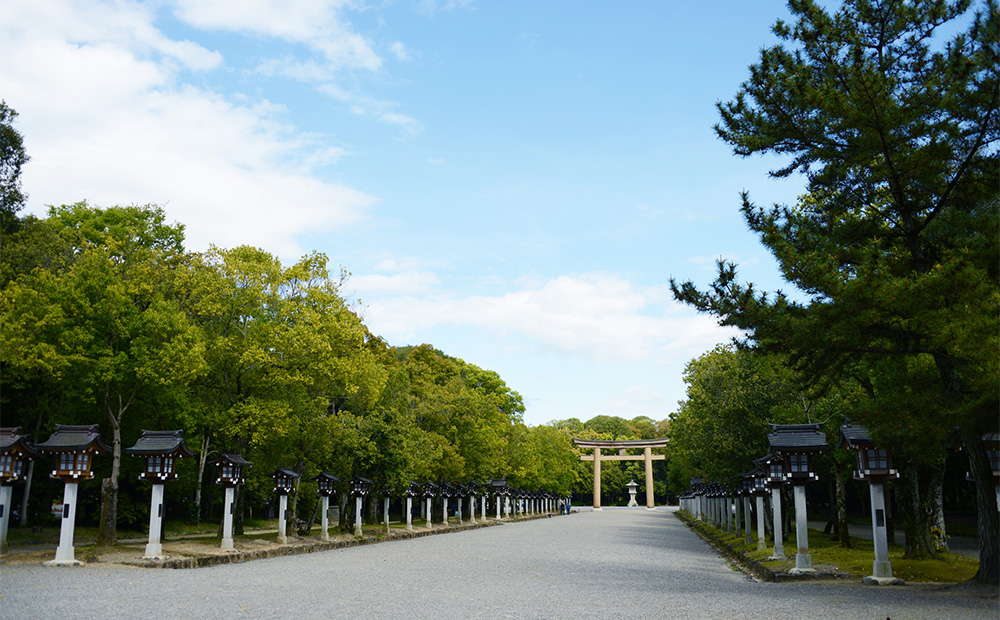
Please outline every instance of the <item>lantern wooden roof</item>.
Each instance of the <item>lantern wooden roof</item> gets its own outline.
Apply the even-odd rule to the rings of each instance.
[[[778,454],[785,453],[817,452],[826,449],[828,446],[825,433],[820,430],[820,424],[807,424],[789,425],[771,424],[772,432],[767,435],[771,451]]]
[[[37,458],[38,452],[28,439],[29,435],[21,435],[21,427],[4,427],[0,429],[0,454],[7,455],[9,454],[22,455],[29,458]]]
[[[81,452],[100,453],[106,453],[111,450],[101,439],[97,424],[92,425],[56,425],[55,430],[51,436],[44,442],[36,444],[35,448],[43,453]]]
[[[221,455],[219,458],[209,463],[212,465],[229,465],[241,467],[252,467],[253,463],[248,461],[239,454],[226,453]]]
[[[871,438],[866,427],[849,423],[840,426],[840,436],[839,447],[851,450],[856,450],[875,447],[875,443]]]
[[[298,473],[291,469],[287,468],[278,468],[271,474],[268,476],[277,480],[278,478],[297,479],[301,477]]]
[[[322,472],[315,477],[311,479],[318,482],[321,481],[332,483],[340,482],[340,478],[328,472]]]
[[[403,493],[404,497],[414,497],[421,496],[423,492],[422,486],[417,483],[413,481],[409,481],[407,486]]]
[[[144,430],[134,446],[124,449],[128,454],[139,456],[157,456],[190,457],[195,454],[185,444],[182,430],[162,431],[154,431]]]

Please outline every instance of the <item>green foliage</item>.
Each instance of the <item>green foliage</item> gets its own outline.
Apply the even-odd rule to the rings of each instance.
[[[721,323],[741,328],[755,347],[783,355],[804,380],[817,390],[865,389],[869,402],[856,401],[856,412],[876,437],[900,452],[911,487],[917,489],[916,470],[939,464],[947,429],[957,425],[970,452],[971,468],[982,482],[977,490],[987,579],[997,582],[997,519],[980,435],[997,430],[1000,333],[995,330],[1000,294],[997,145],[1000,141],[999,11],[994,0],[987,0],[971,18],[969,1],[926,0],[909,3],[848,0],[832,15],[811,0],[795,0],[789,4],[795,23],[777,23],[773,30],[782,43],[765,49],[733,101],[719,104],[718,135],[743,157],[764,152],[790,158],[772,176],[806,175],[808,192],[795,206],[756,207],[745,194],[741,212],[748,225],[777,260],[784,277],[805,294],[805,301],[793,301],[780,292],[773,297],[738,282],[735,265],[720,261],[718,277],[708,291],[670,281],[676,298],[719,316]],[[938,33],[959,21],[966,27],[944,41]],[[920,500],[903,511],[920,511]]]
[[[43,435],[55,423],[101,423],[116,450],[112,466],[98,458],[96,472],[117,481],[124,465],[123,490],[113,489],[111,524],[141,525],[145,493],[134,484],[136,463],[119,461],[121,445],[131,445],[142,429],[183,428],[189,446],[201,453],[180,468],[185,479],[170,488],[191,506],[194,521],[214,510],[211,488],[202,503],[203,486],[214,477],[203,467],[222,452],[238,452],[254,463],[239,502],[257,512],[273,500],[269,472],[287,466],[302,474],[299,497],[316,487],[308,479],[325,470],[345,480],[358,473],[374,480],[377,493],[386,488],[399,492],[409,480],[467,481],[503,477],[524,488],[569,492],[578,479],[578,462],[568,432],[550,427],[528,427],[523,424],[524,401],[497,373],[446,355],[429,345],[394,348],[369,332],[340,294],[344,273],[331,277],[324,254],[311,253],[288,267],[263,250],[244,246],[192,254],[184,251],[182,225],[168,223],[162,210],[154,206],[101,209],[80,203],[51,209],[46,219],[25,218],[0,248],[0,363],[5,425],[22,424]],[[315,502],[305,498],[296,508],[301,517]],[[34,492],[45,492],[48,482],[35,480]],[[646,433],[651,421],[638,420]]]
[[[23,137],[13,126],[14,121],[18,115],[16,111],[9,107],[5,101],[0,101],[0,231],[6,234],[16,228],[17,221],[15,214],[22,209],[27,198],[21,189],[20,178],[22,166],[30,160],[23,146]]]

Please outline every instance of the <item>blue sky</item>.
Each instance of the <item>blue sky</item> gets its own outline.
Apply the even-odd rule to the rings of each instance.
[[[474,1],[354,2],[334,0],[160,0],[155,2],[44,0],[8,0],[0,4],[0,96],[15,109],[31,160],[22,175],[31,213],[84,199],[97,206],[156,203],[185,225],[190,249],[257,245],[289,262],[316,249],[352,274],[344,290],[371,330],[396,345],[429,343],[449,354],[498,373],[525,398],[527,424],[600,414],[665,419],[684,395],[682,371],[687,361],[734,335],[671,299],[669,277],[708,284],[719,256],[737,261],[744,277],[772,291],[782,285],[774,264],[737,213],[741,189],[761,204],[793,202],[803,182],[767,178],[776,161],[737,158],[714,134],[715,102],[732,98],[762,46],[774,42],[769,27],[787,12],[782,2],[554,2]]]

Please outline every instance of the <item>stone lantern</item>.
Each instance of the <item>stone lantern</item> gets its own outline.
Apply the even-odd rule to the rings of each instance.
[[[455,490],[453,485],[443,481],[439,486],[440,491],[439,492],[441,498],[442,512],[442,522],[446,527],[449,523],[449,516],[448,512],[449,504],[449,500],[453,495]]]
[[[148,541],[143,559],[163,559],[162,543],[164,490],[164,482],[176,480],[175,462],[177,458],[191,457],[195,454],[185,445],[182,430],[164,431],[153,431],[143,430],[135,445],[125,449],[128,454],[145,458],[144,469],[139,476],[139,480],[148,480],[152,483]]]
[[[789,573],[794,574],[814,571],[811,564],[811,557],[808,551],[808,533],[805,483],[812,481],[818,481],[818,477],[813,470],[812,458],[817,453],[827,448],[826,435],[820,429],[820,424],[779,425],[771,424],[772,432],[767,435],[771,451],[785,461],[785,480],[793,485],[796,525],[796,538],[797,542],[796,565]]]
[[[496,508],[497,520],[502,520],[501,511],[502,503],[509,494],[510,490],[506,483],[505,479],[492,479],[489,484],[490,489],[494,496],[496,501]]]
[[[354,536],[363,536],[362,523],[362,506],[363,498],[367,496],[370,490],[372,484],[372,480],[356,475],[349,482],[350,492],[355,498],[355,521]]]
[[[58,457],[56,469],[51,472],[50,477],[63,480],[65,484],[60,540],[55,559],[44,563],[47,566],[79,566],[85,563],[75,559],[73,543],[78,487],[80,481],[92,479],[94,475],[91,471],[92,457],[98,454],[109,452],[109,448],[102,442],[97,424],[80,426],[56,425],[55,431],[46,441],[35,446],[36,450],[44,454],[53,454]]]
[[[469,495],[469,510],[470,520],[472,523],[476,523],[476,503],[477,498],[482,492],[482,485],[475,481],[471,481],[466,485]]]
[[[287,522],[288,514],[287,501],[289,495],[295,493],[295,481],[300,478],[300,474],[288,468],[279,468],[269,475],[274,479],[274,488],[273,492],[277,495],[279,500],[278,515],[278,542],[283,544],[287,542]]]
[[[219,475],[215,482],[225,488],[223,511],[223,530],[220,548],[224,550],[230,550],[234,548],[232,535],[235,504],[235,488],[245,483],[245,469],[254,465],[239,454],[224,454],[210,464],[218,465]]]
[[[439,494],[439,486],[429,481],[423,484],[423,492],[424,508],[426,527],[432,527],[432,511],[433,499]]]
[[[463,524],[463,501],[468,492],[467,486],[463,484],[458,484],[453,486],[456,499],[456,513],[460,525]]]
[[[771,559],[785,559],[783,544],[782,517],[780,490],[785,479],[784,470],[784,461],[778,455],[769,454],[753,462],[762,470],[759,483],[755,478],[755,494],[759,485],[763,485],[765,493],[770,493],[772,508],[774,543]],[[762,514],[763,502],[758,500],[758,506],[762,511],[758,514]]]
[[[753,542],[751,516],[753,512],[751,505],[755,502],[756,523],[758,534],[758,550],[765,549],[763,498],[766,493],[766,484],[763,477],[763,470],[759,466],[741,474],[741,492],[744,504],[746,535],[746,543]]]
[[[633,481],[635,480],[631,480],[626,486],[630,497],[627,507],[637,507],[636,495],[638,484]]]
[[[329,508],[330,497],[336,495],[336,484],[341,480],[336,476],[327,472],[322,472],[312,479],[317,482],[318,490],[321,500],[321,531],[320,536],[322,541],[329,541],[329,536],[328,528],[329,526]]]
[[[25,481],[29,462],[38,457],[38,451],[29,443],[27,435],[22,435],[20,427],[0,428],[0,554],[6,554],[8,549],[7,538],[8,528],[12,504],[12,496],[13,484]]]
[[[403,493],[405,501],[406,525],[406,530],[412,530],[412,502],[414,497],[421,497],[423,493],[422,487],[418,484],[412,481],[410,481]]]
[[[386,535],[391,533],[390,525],[389,514],[392,491],[387,485],[383,490],[383,521]]]
[[[865,480],[869,481],[875,559],[873,566],[873,576],[863,578],[863,583],[876,584],[901,585],[902,581],[893,577],[888,552],[888,538],[885,515],[884,485],[886,481],[899,478],[899,474],[893,465],[890,452],[875,445],[865,427],[848,423],[840,427],[840,447],[856,452],[858,460],[858,466],[854,475],[855,480]]]

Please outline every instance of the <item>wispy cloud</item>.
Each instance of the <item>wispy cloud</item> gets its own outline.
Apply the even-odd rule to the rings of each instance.
[[[719,327],[713,318],[697,314],[673,301],[665,286],[640,287],[617,275],[596,273],[554,278],[495,296],[459,297],[437,289],[418,294],[376,297],[368,301],[366,317],[375,330],[392,340],[408,341],[439,325],[463,325],[482,329],[493,335],[499,334],[513,343],[527,344],[540,353],[581,356],[600,363],[647,360],[655,363],[660,358],[694,355],[735,334]]]

